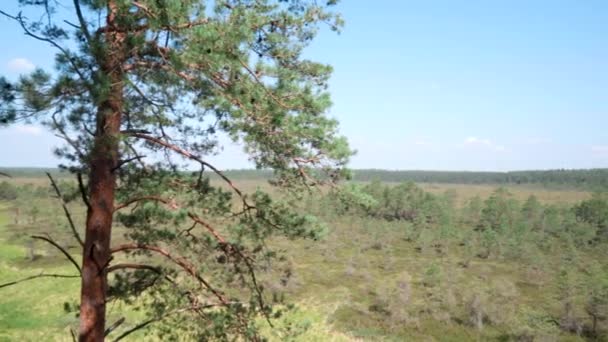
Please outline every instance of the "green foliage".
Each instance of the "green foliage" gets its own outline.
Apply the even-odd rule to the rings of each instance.
[[[590,266],[589,276],[586,282],[587,286],[587,296],[585,306],[585,310],[591,317],[592,321],[591,332],[595,337],[599,337],[602,332],[599,331],[599,324],[604,321],[608,320],[608,271],[599,262],[595,262]]]
[[[464,224],[473,227],[479,226],[481,218],[481,212],[483,205],[483,201],[478,195],[468,200],[464,207],[462,214],[462,220]]]
[[[0,200],[5,200],[10,201],[14,200],[18,198],[18,191],[16,187],[10,183],[6,182],[7,181],[4,181],[0,182]]]
[[[123,233],[112,241],[125,247],[114,250],[109,268],[123,258],[149,266],[141,269],[115,268],[109,280],[109,301],[116,300],[134,305],[156,323],[150,332],[161,339],[226,340],[257,338],[256,320],[273,312],[255,275],[266,270],[279,253],[268,247],[267,240],[277,237],[319,239],[327,232],[324,223],[299,209],[299,202],[311,187],[335,182],[349,174],[345,168],[352,151],[338,131],[338,122],[327,115],[331,102],[327,87],[332,67],[304,58],[304,51],[323,25],[338,31],[343,19],[333,10],[336,0],[323,4],[309,0],[277,1],[266,0],[218,1],[95,0],[70,2],[68,20],[57,14],[66,4],[47,1],[21,1],[39,16],[10,15],[29,37],[47,42],[57,48],[54,71],[37,70],[12,82],[0,77],[0,124],[24,120],[42,123],[66,142],[54,152],[65,162],[61,168],[79,176],[81,182],[58,182],[65,203],[84,202],[96,191],[93,174],[110,182],[113,203],[102,202],[103,211],[111,211],[114,227]],[[270,169],[276,190],[245,192],[207,159],[221,151],[220,136],[226,136],[242,146],[258,169]],[[28,212],[36,222],[40,213],[35,205]],[[215,182],[211,182],[208,173],[214,173]]]
[[[598,235],[604,239],[608,238],[608,193],[594,193],[592,198],[582,202],[574,208],[574,211],[578,220],[591,224],[598,230]]]
[[[377,199],[367,192],[368,188],[356,183],[349,183],[344,185],[339,189],[333,189],[324,199],[326,202],[327,208],[339,214],[354,213],[362,214],[370,212],[379,205]]]
[[[491,229],[495,231],[500,232],[513,229],[515,223],[517,212],[517,202],[513,200],[510,193],[505,188],[499,188],[485,201],[484,206],[481,212],[481,218],[479,227],[483,229]]]
[[[442,280],[442,271],[441,267],[437,264],[433,263],[426,269],[424,273],[423,284],[426,286],[430,287],[434,287],[439,286]]]
[[[400,220],[418,223],[433,226],[437,226],[441,224],[446,224],[449,219],[449,211],[445,209],[449,206],[449,201],[443,201],[439,198],[429,193],[424,191],[412,182],[404,183],[394,186],[386,186],[376,181],[358,189],[368,196],[362,197],[364,202],[362,210],[363,214],[375,217],[382,218],[386,220]]]
[[[541,230],[543,210],[542,206],[535,195],[530,195],[523,205],[521,211],[522,219],[526,221],[529,227],[534,230]]]

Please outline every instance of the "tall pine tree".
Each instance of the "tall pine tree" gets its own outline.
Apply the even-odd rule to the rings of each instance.
[[[87,208],[85,229],[72,225],[73,235],[81,246],[82,264],[78,264],[65,248],[61,250],[72,260],[82,277],[79,340],[100,342],[110,332],[120,339],[138,328],[155,323],[157,333],[201,340],[237,337],[256,339],[254,319],[271,312],[255,274],[264,260],[274,255],[263,241],[275,234],[291,237],[316,237],[321,228],[314,219],[293,210],[293,205],[306,189],[341,177],[351,152],[344,138],[337,133],[337,122],[326,115],[330,102],[326,84],[332,68],[303,58],[302,53],[322,25],[335,30],[341,26],[341,18],[330,10],[336,0],[320,5],[311,0],[216,0],[72,0],[18,0],[29,14],[0,12],[21,27],[28,38],[56,47],[56,71],[37,70],[15,82],[0,78],[0,122],[7,124],[24,119],[41,123],[65,140],[65,145],[56,152],[66,161],[62,166],[77,175],[82,201]],[[260,190],[247,195],[207,159],[222,149],[217,140],[220,133],[243,145],[255,167],[275,170],[274,185],[291,190],[278,200]],[[106,302],[118,299],[136,302],[150,317],[140,325],[106,324]],[[124,237],[111,235],[115,225],[126,228]],[[223,185],[209,182],[208,174],[214,172]]]

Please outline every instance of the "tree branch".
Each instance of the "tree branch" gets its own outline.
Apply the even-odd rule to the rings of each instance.
[[[196,269],[182,257],[178,258],[173,255],[164,249],[156,246],[141,244],[136,244],[133,243],[129,244],[123,244],[111,249],[111,253],[124,252],[131,250],[146,250],[155,252],[165,257],[183,269],[217,297],[222,304],[227,304],[227,300],[219,291],[215,289],[203,278],[200,275]]]
[[[60,112],[56,111],[52,114],[51,118],[53,122],[54,128],[61,134],[55,134],[55,136],[64,140],[73,148],[80,159],[82,160],[86,159],[84,154],[80,149],[77,143],[69,137],[65,131],[56,119],[56,115]]]
[[[80,192],[82,199],[88,210],[91,206],[88,199],[82,176],[82,173],[78,172],[77,174],[77,178]]]
[[[28,29],[24,20],[20,12],[17,16],[11,15],[1,10],[0,9],[0,14],[17,21],[21,26],[25,33],[27,35],[37,40],[46,42],[52,45],[63,53],[66,58],[68,59],[74,70],[79,76],[84,83],[86,87],[90,90],[90,84],[86,82],[86,79],[83,74],[78,67],[75,61],[70,56],[67,50],[53,40],[48,38],[39,36],[35,34]]]
[[[240,64],[241,64],[246,71],[251,75],[257,84],[261,87],[268,96],[272,98],[275,102],[277,104],[281,107],[287,110],[292,110],[298,108],[293,108],[285,104],[278,98],[273,94],[271,90],[269,90],[259,77],[257,73],[252,70],[251,69],[243,60],[239,59]]]
[[[153,318],[143,322],[136,325],[132,328],[127,330],[113,340],[113,342],[117,342],[121,340],[127,336],[151,324],[162,320],[172,315],[189,311],[196,311],[202,309],[215,307],[218,305],[211,304],[207,305],[194,305],[194,306],[176,310],[167,313],[161,316]]]
[[[141,155],[136,155],[136,156],[123,160],[119,160],[117,166],[115,166],[112,170],[112,172],[114,172],[119,169],[123,166],[133,161],[142,159],[146,157],[145,155],[139,156]]]
[[[85,246],[83,241],[79,235],[76,228],[70,213],[67,207],[67,203],[63,200],[63,197],[56,183],[53,178],[49,172],[46,172],[46,174],[50,180],[53,187],[56,193],[58,198],[61,202],[64,212],[68,220],[73,235],[81,246]]]
[[[106,329],[104,333],[104,337],[108,335],[117,328],[123,323],[126,321],[125,317],[122,317],[119,319],[107,328]]]
[[[154,137],[140,133],[134,132],[128,134],[131,136],[146,140],[153,143],[163,146],[189,159],[193,160],[206,167],[210,169],[224,180],[229,186],[231,188],[244,200],[244,196],[240,189],[236,187],[232,181],[221,171],[211,164],[203,160],[199,157],[175,145]]]
[[[82,273],[81,269],[80,267],[73,257],[62,247],[57,243],[48,237],[46,237],[38,235],[33,235],[31,236],[33,239],[37,239],[45,241],[49,243],[61,251],[71,263],[75,266],[81,276]]]
[[[27,281],[39,278],[47,277],[56,278],[80,278],[80,275],[73,275],[53,274],[49,274],[41,273],[41,274],[30,276],[19,280],[8,282],[9,283],[0,284],[0,288],[2,288],[14,285]]]
[[[87,24],[82,13],[79,0],[74,0],[73,2],[76,11],[80,26],[80,29],[85,37],[85,38],[90,45],[91,43],[91,36],[88,30]]]
[[[114,208],[114,211],[117,211],[126,207],[134,203],[142,201],[154,201],[162,203],[170,206],[175,209],[180,207],[174,200],[170,200],[157,196],[143,196],[131,199],[130,199]],[[206,228],[216,239],[220,243],[225,244],[227,243],[226,239],[221,236],[214,227],[199,217],[195,214],[189,211],[187,214],[194,222],[193,226],[187,230],[188,232],[193,229],[196,224],[199,224]]]
[[[118,264],[108,267],[107,272],[109,273],[117,270],[124,269],[144,269],[152,271],[159,274],[161,273],[161,271],[159,267],[148,265],[143,264],[127,263],[120,263],[122,264]]]
[[[70,327],[70,334],[72,338],[72,341],[75,342],[77,341],[74,330]]]
[[[171,201],[158,196],[142,196],[140,197],[130,199],[123,203],[116,206],[115,205],[114,211],[117,211],[126,207],[127,207],[132,204],[141,201],[146,201],[144,200],[160,202],[164,204],[169,205],[173,203]]]
[[[226,244],[227,242],[211,225],[201,219],[196,215],[188,211],[188,215],[194,222],[203,226],[215,237],[217,241],[223,244]]]
[[[162,25],[158,29],[173,32],[177,32],[185,29],[189,29],[198,26],[206,24],[209,22],[208,18],[204,18],[199,20],[187,22],[182,24],[174,25]],[[97,34],[111,32],[139,32],[150,29],[150,25],[146,24],[137,25],[129,29],[123,29],[112,27],[105,26],[100,28],[96,31]],[[139,4],[138,8],[143,10],[144,6],[143,4]],[[150,11],[146,11],[149,13],[148,17],[153,17]]]

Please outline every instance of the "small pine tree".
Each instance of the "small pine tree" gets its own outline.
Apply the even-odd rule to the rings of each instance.
[[[586,282],[587,286],[587,296],[585,309],[591,318],[592,322],[591,330],[594,336],[600,336],[600,331],[599,324],[604,321],[608,320],[608,272],[601,267],[598,263],[594,263],[589,269],[589,276]]]

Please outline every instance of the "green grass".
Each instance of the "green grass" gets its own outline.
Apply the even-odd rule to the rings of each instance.
[[[63,303],[77,300],[79,285],[79,278],[40,278],[1,288],[0,315],[0,341],[35,341],[61,339],[61,336],[68,337],[68,326],[76,324],[75,315],[64,312]],[[34,262],[25,263],[26,251],[24,247],[7,243],[4,238],[0,238],[0,283],[6,283],[41,273],[74,274],[73,270],[66,266],[59,266],[39,268]],[[6,210],[0,210],[0,234],[5,235],[8,220]]]

